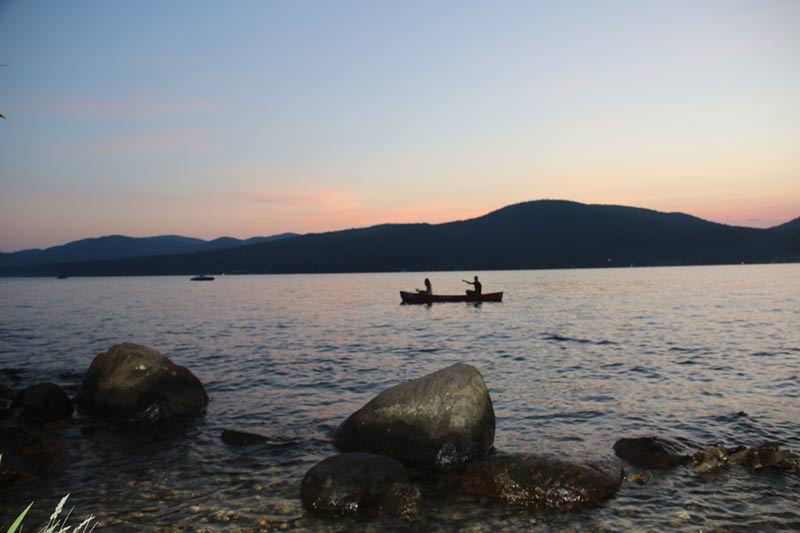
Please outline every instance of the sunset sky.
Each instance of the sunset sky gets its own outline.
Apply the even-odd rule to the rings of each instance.
[[[0,189],[0,252],[50,246],[86,237],[116,234],[139,236],[174,234],[204,238],[334,230],[390,222],[440,222],[477,216],[512,203],[546,198],[626,205],[681,212],[728,224],[768,227],[800,216],[800,1],[565,1],[561,2],[379,1],[84,1],[56,2],[0,0],[0,73]]]

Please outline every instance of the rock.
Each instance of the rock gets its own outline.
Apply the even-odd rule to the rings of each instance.
[[[326,513],[349,514],[368,511],[377,511],[379,503],[395,482],[408,482],[408,476],[405,468],[400,462],[388,457],[366,453],[346,453],[327,458],[310,469],[306,474],[301,485],[301,499],[303,507],[309,511]]]
[[[0,427],[0,449],[3,455],[2,463],[23,477],[49,475],[58,470],[63,464],[66,458],[66,453],[64,448],[61,444],[54,440],[52,434],[35,427],[9,426],[11,427]]]
[[[681,445],[673,441],[653,436],[635,438],[622,438],[616,441],[613,447],[616,455],[634,465],[645,468],[666,469],[687,463],[690,459]]]
[[[493,444],[495,429],[495,417],[490,396],[480,372],[470,365],[456,364],[433,373],[398,385],[384,391],[343,422],[335,433],[335,445],[343,452],[363,451],[390,456],[408,465],[422,468],[443,467],[465,463],[486,454]]]
[[[643,485],[649,483],[654,477],[650,470],[646,470],[638,473],[632,473],[627,476],[627,481],[634,484]]]
[[[397,482],[391,485],[381,500],[379,506],[382,513],[386,515],[395,517],[410,521],[416,521],[422,518],[424,511],[424,499],[418,487],[409,483]]]
[[[14,483],[23,477],[16,469],[2,462],[2,457],[0,457],[0,490]]]
[[[800,460],[793,458],[788,450],[780,448],[779,444],[771,443],[766,443],[750,448],[738,447],[728,451],[722,444],[708,450],[695,453],[693,457],[695,471],[702,473],[711,473],[726,467],[730,464],[746,466],[756,471],[766,468],[774,468],[786,470],[800,470]]]
[[[244,446],[254,444],[261,444],[270,441],[267,437],[261,435],[250,433],[234,430],[229,430],[225,429],[220,436],[222,441],[230,445],[237,446]]]
[[[94,359],[85,377],[78,394],[77,403],[80,410],[106,419],[115,423],[153,423],[195,415],[204,412],[208,402],[208,397],[200,381],[187,369],[174,363],[156,351],[145,346],[129,343],[114,346]]]
[[[0,399],[5,400],[12,400],[17,396],[13,389],[5,385],[0,383]]]
[[[58,385],[51,383],[42,383],[28,387],[16,395],[11,405],[12,416],[29,422],[40,423],[46,423],[71,420],[72,413],[74,409],[72,402],[67,395]]]
[[[498,454],[479,459],[468,465],[463,475],[462,488],[465,493],[473,496],[543,509],[573,510],[599,503],[612,497],[623,481],[624,475],[621,465],[612,461],[598,461],[577,463],[531,455],[502,455]]]
[[[729,457],[729,463],[747,466],[755,470],[760,470],[764,468],[773,467],[788,469],[792,469],[793,464],[788,450],[780,448],[778,444],[772,443],[765,443],[752,448],[746,448],[735,453],[731,453]]]
[[[727,466],[729,456],[725,446],[721,444],[704,452],[703,451],[695,453],[692,458],[694,463],[694,471],[701,473],[713,473]]]

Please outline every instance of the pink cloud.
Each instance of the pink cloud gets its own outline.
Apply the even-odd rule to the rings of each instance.
[[[425,201],[412,203],[406,201],[365,197],[343,188],[309,189],[291,185],[277,185],[286,180],[271,174],[231,172],[224,176],[229,185],[235,181],[244,182],[238,191],[219,191],[209,194],[206,200],[213,211],[236,214],[243,226],[260,226],[260,230],[251,230],[254,234],[266,231],[265,227],[269,225],[271,231],[324,232],[389,223],[439,223],[476,217],[488,213],[488,209],[458,202]],[[259,185],[267,182],[271,185]]]
[[[242,192],[239,197],[249,201],[272,204],[279,207],[318,210],[329,212],[348,211],[359,207],[360,203],[355,197],[343,191],[327,190],[313,193],[307,192],[298,192],[290,190],[282,190],[271,188],[258,188]]]

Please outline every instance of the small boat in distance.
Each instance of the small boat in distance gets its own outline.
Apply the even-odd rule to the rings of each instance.
[[[407,304],[422,304],[442,302],[502,302],[503,292],[496,292],[477,295],[472,294],[448,295],[432,294],[400,291],[402,303]]]
[[[68,275],[63,273],[59,273],[57,276],[57,279],[68,279],[69,276]]]
[[[212,281],[216,278],[214,276],[206,275],[198,275],[189,279],[192,281]]]

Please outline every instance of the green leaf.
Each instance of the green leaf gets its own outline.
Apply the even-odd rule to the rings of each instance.
[[[16,519],[11,525],[7,531],[7,533],[15,533],[20,526],[25,516],[34,503],[32,501],[28,506]]]

